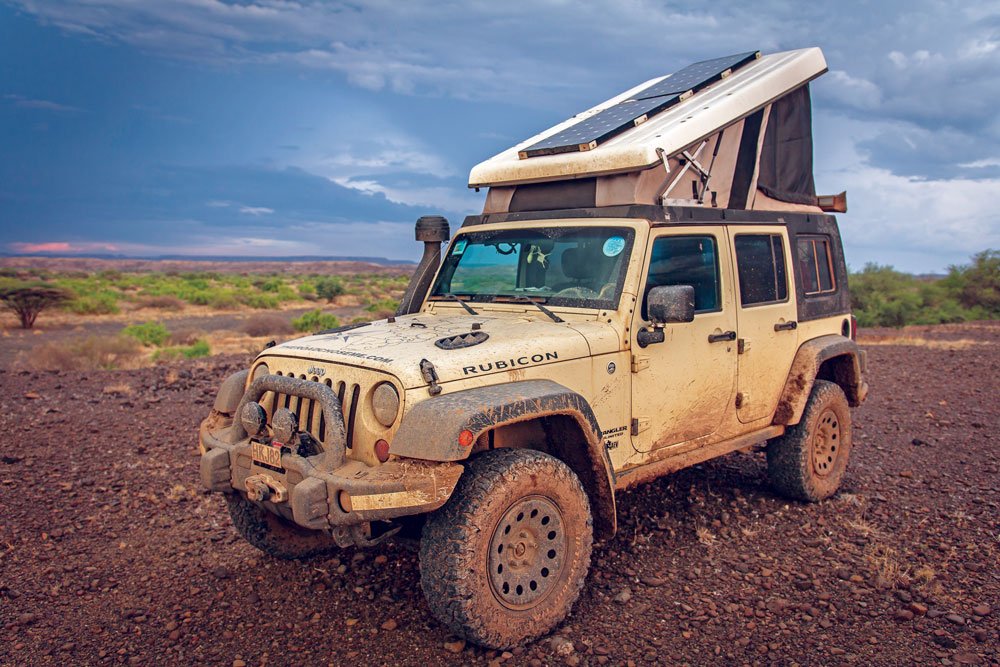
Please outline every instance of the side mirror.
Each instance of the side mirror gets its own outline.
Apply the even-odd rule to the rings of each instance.
[[[655,325],[662,325],[672,323],[684,323],[693,321],[695,310],[695,294],[694,287],[687,285],[656,286],[650,290],[647,296],[647,311],[650,321]]]

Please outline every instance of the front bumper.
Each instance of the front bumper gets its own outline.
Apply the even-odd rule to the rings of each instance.
[[[317,530],[330,530],[432,511],[442,506],[450,496],[464,468],[461,464],[397,458],[375,467],[348,458],[342,441],[328,443],[330,450],[320,457],[303,457],[286,451],[280,458],[284,473],[256,465],[251,457],[251,443],[242,427],[228,416],[214,411],[199,428],[199,442],[201,453],[200,477],[204,487],[215,492],[243,492],[263,507],[305,528]],[[316,392],[317,383],[281,377],[281,392],[307,396]],[[260,399],[260,389],[269,383],[257,379],[239,403]],[[324,401],[323,411],[339,411],[339,404]],[[339,414],[326,414],[328,424],[343,420]]]

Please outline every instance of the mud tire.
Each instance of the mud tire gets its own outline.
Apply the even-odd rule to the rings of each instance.
[[[770,442],[767,447],[768,480],[775,491],[789,498],[811,502],[816,502],[832,496],[838,489],[845,475],[852,446],[852,425],[850,409],[844,392],[836,383],[816,379],[800,422],[789,428],[783,436]]]
[[[224,494],[232,521],[238,533],[250,544],[268,555],[284,560],[305,559],[327,555],[337,551],[337,547],[330,536],[320,532],[303,529],[291,524],[249,500],[242,493],[229,493]]]
[[[421,587],[432,613],[454,633],[477,644],[494,649],[507,649],[536,638],[550,631],[566,617],[578,597],[589,570],[593,535],[592,517],[588,498],[577,476],[561,461],[545,453],[529,450],[502,449],[484,453],[471,461],[447,504],[427,519],[420,546]],[[513,608],[503,601],[489,570],[494,545],[503,540],[501,524],[509,525],[511,513],[523,503],[537,503],[555,506],[564,541],[559,566],[550,583],[544,582],[541,597],[527,608]],[[546,545],[537,551],[539,560],[545,557]]]

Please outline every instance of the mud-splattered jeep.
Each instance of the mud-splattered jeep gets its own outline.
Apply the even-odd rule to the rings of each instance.
[[[508,647],[550,631],[570,610],[587,576],[593,539],[608,539],[616,533],[616,494],[628,487],[737,450],[764,448],[773,488],[792,498],[815,502],[834,494],[844,476],[852,444],[850,408],[865,400],[864,355],[855,342],[843,252],[836,220],[825,211],[844,210],[844,196],[816,197],[812,181],[808,81],[826,68],[817,48],[765,56],[741,54],[648,82],[475,167],[470,186],[490,187],[482,214],[468,217],[442,254],[450,226],[440,217],[420,218],[415,232],[425,251],[395,317],[326,331],[268,348],[245,370],[226,379],[199,434],[203,485],[225,494],[236,528],[251,544],[276,557],[299,558],[349,546],[370,546],[407,529],[421,535],[420,578],[430,609],[452,631],[488,647]],[[649,101],[645,119],[608,136],[622,106]]]

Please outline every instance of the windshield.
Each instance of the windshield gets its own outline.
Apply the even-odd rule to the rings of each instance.
[[[617,307],[633,242],[633,230],[621,227],[570,227],[465,233],[457,237],[443,263],[430,299],[445,299],[452,294],[464,300],[477,302],[502,301],[515,297],[529,297],[540,302],[563,306],[613,309]]]

